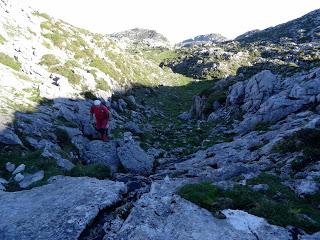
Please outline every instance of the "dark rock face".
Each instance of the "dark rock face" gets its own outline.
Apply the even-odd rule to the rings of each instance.
[[[241,35],[234,40],[245,43],[250,43],[258,41],[266,41],[275,43],[279,43],[283,39],[290,39],[297,43],[305,43],[315,41],[320,41],[320,8],[307,14],[299,18],[277,26],[268,28],[262,31],[252,31],[245,34]]]

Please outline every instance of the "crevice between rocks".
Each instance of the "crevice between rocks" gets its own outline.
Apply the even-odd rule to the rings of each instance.
[[[108,222],[111,226],[116,219],[120,219],[122,223],[116,227],[120,229],[122,225],[126,220],[130,214],[134,203],[139,200],[142,195],[150,192],[151,182],[144,186],[142,185],[136,188],[129,185],[136,183],[132,178],[131,181],[125,182],[128,188],[128,192],[122,195],[122,200],[111,206],[109,206],[100,210],[96,217],[92,219],[92,220],[81,233],[78,238],[78,240],[102,240],[110,233],[114,230],[112,227],[109,229],[105,226]]]
[[[111,206],[101,209],[97,215],[92,220],[81,233],[78,238],[78,240],[102,240],[106,234],[103,227],[105,223],[109,220],[113,220],[116,217],[114,213],[116,209],[124,205],[125,201],[123,200]]]

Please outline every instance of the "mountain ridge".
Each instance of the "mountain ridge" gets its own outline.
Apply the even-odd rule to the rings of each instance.
[[[272,27],[267,28],[267,29],[256,32],[252,32],[246,35],[241,35],[234,39],[237,41],[248,43],[256,41],[263,41],[261,40],[279,43],[281,40],[281,38],[291,38],[293,42],[299,43],[303,43],[315,41],[319,41],[320,37],[320,9],[316,9],[300,17],[282,24]]]

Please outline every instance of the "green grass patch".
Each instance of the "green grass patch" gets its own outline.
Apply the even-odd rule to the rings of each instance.
[[[224,191],[209,183],[193,184],[184,186],[177,192],[180,196],[196,204],[213,212],[227,208],[243,210],[257,216],[265,218],[271,224],[285,227],[286,226],[292,226],[300,228],[309,233],[313,233],[320,230],[320,210],[316,208],[320,198],[319,194],[312,197],[303,199],[296,196],[294,192],[287,187],[281,184],[281,181],[276,177],[271,175],[263,174],[258,177],[253,179],[248,182],[249,185],[258,184],[267,184],[270,188],[263,192],[254,191],[248,186],[237,185],[232,190]],[[312,220],[308,220],[304,215],[308,216]]]
[[[3,44],[7,41],[6,40],[0,33],[0,44]]]
[[[57,117],[54,121],[54,124],[58,125],[62,125],[67,127],[76,128],[79,126],[76,123],[72,122],[71,122],[60,116],[61,117]]]
[[[52,41],[52,43],[56,46],[60,48],[63,48],[64,44],[66,40],[64,36],[63,36],[59,33],[55,32],[53,33],[49,33],[43,34],[44,37]]]
[[[43,46],[49,49],[52,49],[52,47],[50,43],[46,41],[43,41],[42,44]]]
[[[37,87],[37,89],[33,88],[26,88],[28,89],[24,89],[24,91],[32,95],[28,97],[29,100],[36,103],[43,105],[43,104],[47,105],[51,105],[53,102],[53,101],[46,98],[40,96],[40,91]]]
[[[67,173],[68,176],[77,177],[85,177],[83,176],[93,177],[99,179],[106,179],[111,177],[111,173],[110,169],[106,166],[99,164],[88,165],[84,165],[80,163],[78,163],[71,171]]]
[[[53,176],[62,175],[76,177],[85,177],[83,176],[94,177],[100,179],[106,179],[111,177],[111,172],[109,168],[105,166],[97,164],[91,165],[84,165],[78,162],[75,166],[71,171],[67,171],[61,168],[57,165],[55,160],[47,158],[43,158],[41,155],[42,151],[41,150],[35,151],[31,151],[22,149],[18,147],[7,151],[0,151],[0,176],[6,180],[10,180],[8,185],[6,186],[6,190],[12,192],[21,190],[18,184],[11,180],[11,174],[5,170],[5,166],[7,162],[13,163],[17,166],[21,164],[25,164],[26,166],[24,173],[32,174],[43,169],[44,173],[44,179],[30,186],[29,189],[35,187],[40,186],[45,184],[49,178]]]
[[[41,150],[33,152],[24,150],[18,148],[10,152],[6,152],[2,151],[0,154],[0,175],[6,179],[9,180],[12,175],[5,170],[5,164],[8,162],[14,163],[17,166],[21,164],[25,164],[26,166],[25,173],[29,173],[31,174],[41,170],[44,170],[45,175],[43,180],[37,183],[38,186],[44,184],[49,177],[59,175],[63,175],[64,171],[58,167],[55,160],[41,157]],[[10,181],[8,188],[7,186],[7,191],[16,191],[21,190],[19,186],[13,181]]]
[[[301,152],[303,153],[303,157],[295,159],[292,164],[292,169],[295,171],[303,171],[304,168],[310,164],[316,162],[320,157],[320,129],[302,129],[286,137],[276,145],[274,146],[273,151],[281,153],[288,153]]]
[[[91,92],[93,91],[87,91],[89,90],[85,91],[84,91],[79,94],[85,98],[85,99],[94,100],[98,99],[98,97],[93,93]]]
[[[40,11],[36,11],[32,13],[34,14],[32,15],[42,17],[48,20],[51,20],[51,18],[48,14],[39,12]]]
[[[29,104],[25,104],[13,102],[9,101],[8,103],[7,101],[7,105],[12,109],[19,112],[28,113],[32,113],[36,112],[36,108],[33,106]]]
[[[261,122],[259,123],[255,126],[254,131],[266,131],[270,130],[270,124],[265,122]]]
[[[96,81],[96,88],[101,90],[104,91],[110,91],[111,89],[108,84],[104,79],[99,79],[97,80]]]
[[[116,80],[121,82],[123,80],[123,76],[117,71],[116,71],[114,66],[111,65],[111,64],[100,58],[96,57],[97,58],[94,58],[90,64],[90,66],[98,69],[108,75],[112,78]]]
[[[18,61],[11,57],[3,53],[0,53],[0,63],[9,67],[16,71],[20,71],[21,69],[21,63],[18,62]]]
[[[52,27],[52,25],[50,21],[44,21],[46,22],[42,22],[40,25],[41,29],[45,29],[50,31]]]
[[[76,62],[78,61],[71,59],[73,60],[67,60],[64,65],[65,67],[70,68],[78,67],[79,69],[81,67],[79,63],[80,62]]]
[[[143,56],[148,59],[156,63],[156,64],[160,64],[162,62],[166,60],[170,60],[175,58],[178,56],[176,51],[167,49],[149,49],[142,51]]]
[[[82,80],[81,76],[75,73],[74,70],[69,68],[64,65],[59,65],[61,66],[56,66],[50,67],[49,71],[63,76],[67,78],[70,84],[74,85],[78,85],[80,84]]]
[[[192,97],[209,88],[212,88],[214,82],[210,81],[190,81],[190,78],[188,84],[169,87],[170,86],[161,86],[148,93],[148,88],[142,87],[136,87],[133,92],[138,103],[140,102],[148,106],[153,107],[162,111],[165,117],[157,116],[153,116],[146,121],[147,122],[152,124],[157,131],[152,133],[143,133],[140,140],[147,146],[151,145],[155,142],[159,142],[161,147],[166,150],[171,150],[178,147],[186,148],[182,155],[187,155],[221,142],[228,142],[233,140],[233,136],[229,134],[225,134],[221,133],[217,134],[211,134],[212,130],[217,124],[221,124],[221,122],[207,122],[199,124],[188,125],[178,119],[178,115],[183,112],[189,110],[192,103]],[[175,125],[170,129],[167,127],[172,124]],[[158,134],[162,132],[162,136]]]
[[[47,55],[43,55],[40,62],[41,65],[45,65],[49,67],[51,67],[51,66],[60,64],[60,62],[58,58],[54,55],[52,54],[45,54]]]

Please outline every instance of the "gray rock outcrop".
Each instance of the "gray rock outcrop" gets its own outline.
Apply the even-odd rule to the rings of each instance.
[[[119,158],[122,165],[127,171],[131,173],[145,175],[149,175],[151,172],[153,167],[153,163],[154,159],[145,152],[135,141],[131,140],[124,142],[119,148],[118,146],[117,153]]]
[[[86,226],[92,221],[101,209],[112,206],[121,200],[122,194],[126,192],[126,188],[124,184],[107,180],[99,181],[99,180],[86,177],[82,178],[60,177],[53,178],[48,185],[32,189],[28,191],[14,192],[0,192],[0,239],[5,240],[19,239],[24,240],[36,239],[57,240],[77,239]]]
[[[33,174],[26,174],[25,173],[24,178],[20,183],[19,181],[19,186],[22,188],[27,188],[34,183],[39,181],[43,180],[44,176],[44,171],[42,170],[40,171],[39,171]]]
[[[244,114],[244,119],[240,124],[238,131],[247,132],[253,129],[258,123],[274,123],[293,113],[297,112],[309,104],[314,104],[320,102],[318,98],[320,87],[320,83],[319,68],[302,74],[300,73],[282,80],[280,76],[275,75],[268,70],[263,71],[255,75],[251,78],[243,82],[239,82],[230,87],[226,103],[226,107],[231,109],[237,106]]]
[[[22,143],[18,136],[15,134],[13,130],[12,130],[6,126],[2,127],[1,125],[0,127],[0,143],[10,145],[22,145]]]
[[[99,140],[95,140],[88,143],[88,144],[85,148],[83,153],[83,157],[84,161],[88,164],[102,164],[109,167],[112,172],[116,172],[119,166],[120,162],[119,158],[117,154],[117,144],[115,141],[111,141],[105,142]]]

